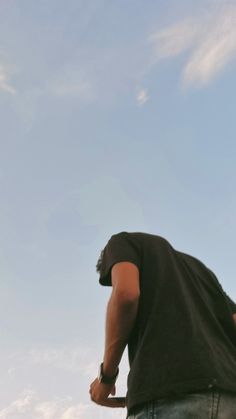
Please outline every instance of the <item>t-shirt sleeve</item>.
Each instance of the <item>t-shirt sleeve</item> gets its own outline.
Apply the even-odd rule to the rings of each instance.
[[[140,271],[141,267],[141,256],[140,244],[137,239],[126,232],[122,232],[112,236],[105,247],[102,260],[99,281],[101,285],[112,286],[111,275],[111,270],[114,264],[118,262],[125,261],[132,262],[137,266]]]
[[[216,282],[216,283],[219,288],[221,292],[224,296],[232,314],[236,313],[236,304],[227,294],[223,288],[221,284],[215,274],[208,268],[208,270]]]
[[[232,314],[236,313],[236,305],[234,301],[230,298],[223,288],[219,281],[218,281],[221,291],[223,294],[226,300]]]
[[[232,314],[236,313],[236,303],[229,297],[225,291],[223,291],[226,298],[230,307],[231,311]]]

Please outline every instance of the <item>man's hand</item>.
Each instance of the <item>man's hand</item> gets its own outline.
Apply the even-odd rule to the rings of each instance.
[[[92,401],[102,406],[117,408],[120,407],[124,407],[126,406],[125,402],[120,401],[115,399],[116,398],[111,398],[107,397],[111,394],[113,397],[116,393],[116,389],[114,384],[108,384],[100,383],[97,377],[91,384],[90,387],[90,396]]]

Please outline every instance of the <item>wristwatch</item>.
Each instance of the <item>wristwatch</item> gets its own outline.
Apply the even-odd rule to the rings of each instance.
[[[102,362],[99,368],[98,379],[100,383],[109,384],[115,384],[117,378],[119,373],[119,367],[117,370],[116,374],[114,376],[110,377],[106,376],[103,371],[103,362]]]

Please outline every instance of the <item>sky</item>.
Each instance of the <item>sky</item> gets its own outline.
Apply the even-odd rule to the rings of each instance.
[[[1,336],[0,355],[0,419],[125,419],[126,410],[100,407],[89,400],[89,385],[96,377],[103,355],[105,332],[105,312],[111,289],[100,286],[95,266],[100,253],[112,235],[122,231],[151,233],[165,237],[176,249],[195,256],[213,270],[224,289],[236,302],[235,267],[236,228],[235,166],[236,50],[236,0],[165,1],[51,0],[0,0],[0,274],[0,332]],[[125,395],[128,364],[125,350],[117,383],[117,395]]]

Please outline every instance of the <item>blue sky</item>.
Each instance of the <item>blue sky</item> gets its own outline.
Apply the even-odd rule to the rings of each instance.
[[[235,167],[235,127],[236,1],[129,1],[58,1],[1,0],[0,5],[0,152],[0,203],[1,341],[0,358],[1,374],[0,419],[88,419],[125,418],[125,411],[100,408],[90,402],[88,391],[90,382],[95,378],[103,353],[105,312],[110,289],[99,286],[95,266],[100,253],[112,234],[122,231],[142,231],[161,235],[170,241],[175,248],[198,257],[214,271],[226,292],[236,301],[235,268],[236,228]],[[126,390],[127,358],[123,358],[117,393],[123,395]]]

